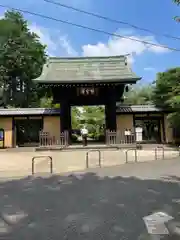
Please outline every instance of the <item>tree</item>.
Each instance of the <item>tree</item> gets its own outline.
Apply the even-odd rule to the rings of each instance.
[[[5,104],[15,107],[32,107],[37,105],[38,98],[37,93],[38,89],[32,80],[38,77],[41,73],[43,65],[46,61],[45,46],[40,43],[39,38],[35,33],[31,32],[26,21],[21,13],[14,11],[7,11],[4,16],[4,18],[0,20],[0,67],[0,86],[3,91],[3,97]]]
[[[99,138],[99,136],[104,135],[104,129],[103,127],[105,123],[105,111],[104,107],[100,106],[92,106],[94,107],[89,106],[85,106],[84,108],[83,106],[83,112],[81,116],[81,122],[82,126],[84,123],[87,127],[89,131],[89,135],[94,138]]]
[[[73,130],[81,128],[80,127],[80,119],[81,113],[79,109],[80,108],[74,107],[72,107],[71,116],[71,125]]]
[[[157,74],[157,78],[155,84],[154,92],[153,96],[154,102],[158,107],[165,108],[169,108],[172,112],[169,116],[170,119],[172,123],[177,125],[180,121],[180,72],[180,67],[176,68],[170,69],[165,72],[159,73]]]
[[[124,98],[124,104],[132,104],[136,105],[145,104],[151,104],[153,103],[152,96],[153,92],[153,88],[152,85],[146,85],[142,87],[138,87],[132,88],[128,91],[130,92],[125,93]]]
[[[178,5],[180,5],[180,0],[173,0],[174,3]],[[175,20],[179,22],[180,20],[179,16],[175,16]]]

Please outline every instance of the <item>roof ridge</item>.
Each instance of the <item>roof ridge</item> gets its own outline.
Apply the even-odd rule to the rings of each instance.
[[[143,106],[147,106],[152,107],[153,106],[154,107],[156,105],[152,104],[119,104],[119,102],[117,106],[127,107],[131,106],[130,107],[134,106],[132,107],[137,106],[135,107],[140,106],[140,107]]]
[[[103,56],[86,56],[72,57],[49,57],[50,61],[52,59],[60,60],[61,58],[62,60],[65,59],[63,60],[68,59],[66,60],[75,59],[102,59],[115,58],[113,59],[124,57],[126,57],[130,54],[127,54],[123,55],[117,55]]]
[[[130,106],[142,107],[147,106],[145,107],[149,106],[148,107],[156,106],[153,104],[133,104]]]
[[[15,111],[15,110],[20,111],[29,110],[27,111],[36,110],[59,110],[59,108],[0,108],[0,111]]]

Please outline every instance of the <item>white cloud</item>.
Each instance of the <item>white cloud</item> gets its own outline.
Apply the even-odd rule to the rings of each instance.
[[[159,44],[155,38],[154,36],[147,36],[143,38],[140,37],[139,40],[145,41],[153,44],[151,45],[152,44],[147,45],[149,44],[145,44],[149,51],[156,53],[166,53],[171,51],[167,48],[162,46],[164,44]]]
[[[152,52],[159,53],[166,53],[171,51],[167,48],[166,48],[159,46],[151,46],[151,48]]]
[[[132,30],[123,30],[123,35],[137,40],[138,41],[131,40],[133,39],[115,37],[111,37],[106,43],[100,42],[96,44],[88,44],[82,46],[82,52],[79,54],[73,47],[69,40],[67,35],[62,34],[59,30],[55,30],[51,29],[51,30],[41,27],[40,27],[35,24],[31,25],[31,31],[35,32],[39,36],[42,43],[47,45],[47,51],[50,56],[69,56],[71,57],[80,55],[85,56],[101,56],[122,55],[129,54],[129,61],[132,63],[135,57],[142,54],[146,52],[151,52],[156,54],[160,54],[169,52],[169,50],[161,47],[143,43],[143,41],[152,43],[157,44],[156,39],[152,36],[142,36],[128,35],[133,33]],[[146,68],[145,71],[151,71]],[[122,31],[119,32],[122,34]]]
[[[129,36],[130,31],[127,30],[127,35],[125,35],[132,39],[127,39],[129,38],[112,37],[110,38],[107,43],[98,42],[98,43],[93,45],[91,44],[84,45],[82,48],[83,53],[82,54],[82,55],[87,56],[103,56],[131,54],[129,55],[131,56],[129,60],[132,62],[134,60],[134,56],[136,55],[140,55],[146,52],[160,53],[164,53],[169,52],[169,50],[159,46],[155,46],[148,44],[143,43],[143,41],[152,43],[157,44],[157,43],[156,39],[152,36],[133,36]],[[131,40],[135,39],[138,41]]]
[[[77,56],[78,54],[73,48],[69,41],[67,36],[60,33],[60,31],[55,30],[51,29],[51,31],[46,28],[38,26],[35,24],[34,24],[30,26],[30,30],[33,32],[34,32],[39,36],[40,40],[43,44],[47,45],[47,54],[50,56]]]
[[[42,27],[40,27],[35,24],[34,24],[30,26],[30,30],[38,35],[40,39],[41,43],[47,45],[47,52],[49,55],[53,55],[53,52],[56,51],[57,47],[56,43],[52,40],[50,35],[47,29],[46,29]]]
[[[77,56],[78,54],[76,50],[75,52],[75,50],[72,46],[70,42],[71,41],[69,41],[67,36],[61,36],[59,39],[59,41],[62,46],[66,52],[68,56]]]
[[[155,68],[151,67],[146,67],[145,66],[144,71],[153,71],[151,72],[155,71]]]

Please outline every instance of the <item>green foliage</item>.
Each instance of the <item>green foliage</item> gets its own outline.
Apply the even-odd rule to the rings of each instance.
[[[177,112],[173,112],[168,115],[168,119],[173,127],[178,127],[179,129],[180,125],[180,113],[178,110]]]
[[[71,123],[72,129],[80,129],[80,119],[81,113],[79,109],[80,108],[74,107],[72,107],[71,116]]]
[[[174,108],[178,108],[180,91],[180,68],[172,68],[174,69],[170,69],[165,72],[159,73],[157,74],[157,78],[155,83],[154,96],[153,96],[155,104],[160,107],[165,108],[169,107]]]
[[[72,134],[71,138],[72,142],[77,142],[78,140],[78,136],[76,134]]]
[[[152,95],[153,97],[153,86],[151,85],[144,85],[146,86],[139,87],[135,87],[130,89],[129,92],[125,93],[124,98],[124,104],[132,104],[136,105],[147,104],[152,104],[153,102]]]
[[[180,4],[180,0],[173,0],[174,2],[175,3],[179,5]]]
[[[81,129],[83,126],[84,124],[87,128],[89,133],[88,136],[88,137],[94,139],[99,140],[99,137],[104,136],[104,132],[103,127],[105,122],[104,115],[104,108],[100,106],[96,107],[97,106],[90,107],[92,106],[84,106],[86,107],[82,107],[81,112],[78,107],[73,107],[72,110],[71,115],[72,129]]]
[[[45,108],[51,108],[53,104],[53,99],[54,98],[45,96],[41,98],[40,101],[40,107]]]
[[[178,5],[180,5],[180,0],[173,0],[174,3]],[[175,20],[179,22],[180,20],[179,16],[175,16]]]
[[[104,107],[100,106],[96,106],[92,107],[87,106],[83,108],[83,112],[81,120],[83,120],[83,125],[84,123],[87,127],[90,135],[88,136],[93,138],[95,139],[98,139],[100,135],[104,135],[104,132],[103,127],[105,123],[105,118]]]
[[[167,109],[167,108],[174,112],[169,115],[169,118],[173,124],[179,125],[180,115],[180,68],[174,68],[166,71],[166,72],[159,73],[158,72],[154,91],[153,100],[154,98],[154,103],[159,107]]]
[[[3,99],[6,105],[17,107],[25,107],[29,106],[32,107],[37,105],[38,98],[37,93],[37,87],[32,80],[40,75],[43,66],[46,61],[45,46],[40,43],[39,38],[36,34],[31,32],[28,26],[27,22],[19,12],[13,11],[7,11],[4,16],[4,18],[0,20],[0,86],[3,90]]]
[[[59,103],[55,103],[54,105],[53,101],[53,97],[51,96],[47,97],[49,96],[46,95],[39,100],[39,105],[37,102],[38,106],[38,107],[45,108],[60,108],[60,104]]]

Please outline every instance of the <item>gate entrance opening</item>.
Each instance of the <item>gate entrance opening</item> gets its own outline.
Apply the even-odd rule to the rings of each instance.
[[[69,142],[76,144],[81,143],[82,145],[82,137],[81,130],[84,126],[88,130],[87,139],[88,144],[99,143],[105,143],[105,107],[103,106],[87,106],[77,107],[73,106],[72,108],[71,106],[71,141]]]

